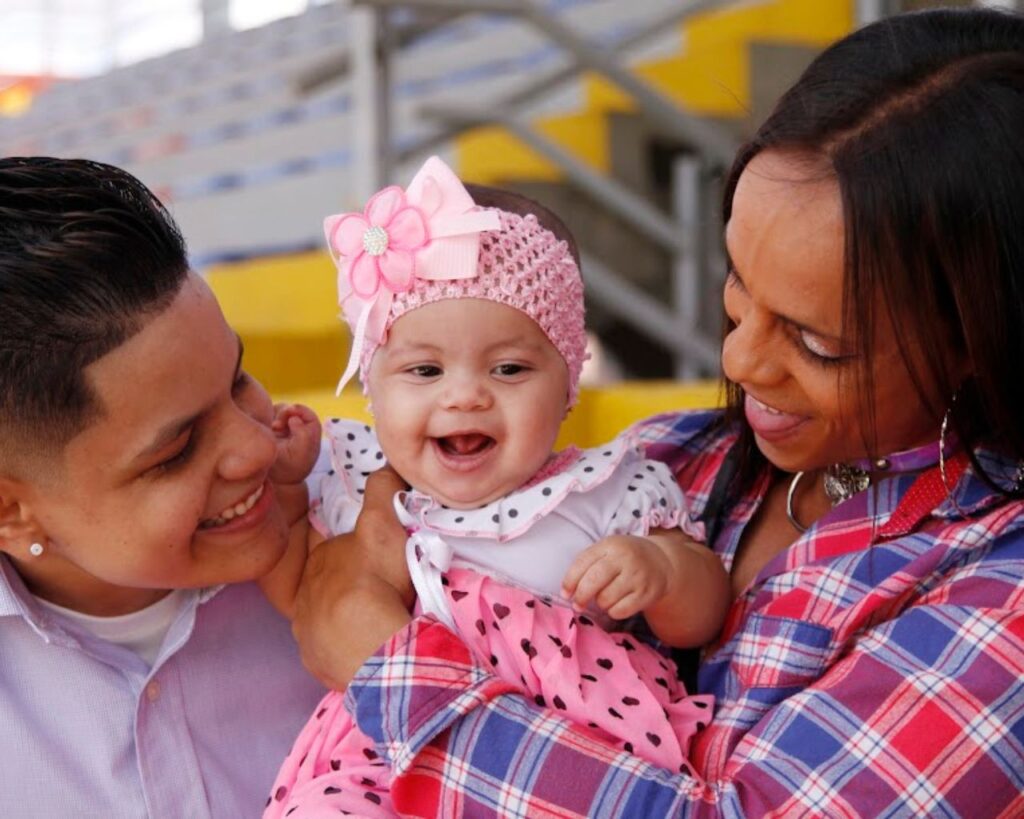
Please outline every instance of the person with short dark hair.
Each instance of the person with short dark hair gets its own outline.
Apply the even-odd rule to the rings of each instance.
[[[712,723],[694,740],[694,773],[669,772],[624,754],[586,729],[506,688],[444,624],[405,611],[406,580],[355,569],[373,564],[372,551],[404,536],[377,511],[373,535],[335,542],[311,556],[296,628],[308,665],[335,686],[347,685],[347,710],[393,773],[392,801],[399,814],[457,816],[1007,816],[1024,814],[1024,379],[1024,18],[992,10],[944,10],[888,18],[847,36],[817,57],[739,155],[727,179],[724,210],[730,269],[724,292],[727,327],[721,356],[730,402],[725,412],[672,413],[640,424],[648,455],[670,464],[695,518],[731,573],[734,601],[721,635],[705,649],[696,692],[716,696]],[[334,619],[349,630],[313,628]]]
[[[210,290],[188,266],[184,242],[167,211],[139,181],[120,169],[85,160],[10,158],[0,160],[0,554],[0,763],[3,769],[0,814],[13,817],[102,816],[224,817],[256,815],[282,755],[322,690],[301,668],[287,621],[272,609],[252,581],[276,564],[284,550],[288,524],[268,478],[277,453],[270,398],[242,369],[240,341],[227,325]]]

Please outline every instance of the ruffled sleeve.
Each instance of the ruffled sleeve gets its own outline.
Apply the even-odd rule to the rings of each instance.
[[[322,535],[329,536],[352,532],[362,506],[362,500],[368,475],[385,465],[386,461],[375,434],[369,426],[357,421],[342,419],[332,419],[325,426],[325,436],[330,458],[330,468],[322,477],[317,491],[311,493],[310,521]]]
[[[620,474],[624,477],[624,488],[617,506],[611,513],[608,523],[608,533],[645,536],[653,529],[681,528],[688,536],[700,542],[704,541],[705,533],[702,523],[692,521],[683,494],[670,470],[664,463],[642,458],[637,449],[631,449],[629,454],[619,465]]]

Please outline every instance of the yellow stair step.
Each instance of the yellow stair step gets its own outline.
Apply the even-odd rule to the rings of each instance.
[[[750,84],[750,45],[752,41],[824,46],[849,32],[854,24],[854,0],[772,0],[698,14],[680,26],[680,54],[636,65],[635,73],[692,113],[716,117],[739,118],[749,115],[752,107]],[[601,76],[587,72],[582,78],[586,110],[558,117],[538,119],[536,128],[602,173],[610,169],[607,112],[634,110],[634,103],[622,90]],[[499,126],[471,130],[456,140],[457,165],[464,178],[484,184],[500,184],[508,180],[558,181],[564,176],[558,168]]]
[[[495,185],[512,178],[528,179],[532,181],[558,181],[564,177],[559,168],[505,129],[498,126],[487,126],[473,129],[460,136],[455,143],[456,163],[462,179],[479,184]],[[535,124],[537,131],[599,172],[606,173],[610,168],[610,154],[609,123],[604,111],[591,110],[577,113],[541,118]]]

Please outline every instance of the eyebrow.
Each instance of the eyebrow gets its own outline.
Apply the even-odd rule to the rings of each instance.
[[[386,344],[379,348],[387,359],[397,358],[407,358],[411,356],[416,357],[425,355],[430,356],[437,356],[440,352],[440,348],[434,345],[424,342],[406,342],[395,345]]]
[[[146,460],[175,440],[191,427],[208,411],[209,407],[204,407],[200,411],[182,419],[175,419],[162,426],[153,438],[132,460],[134,464]],[[237,380],[241,367],[244,350],[244,345],[240,336],[235,333],[238,349],[238,354],[231,381],[232,385]]]
[[[842,338],[826,332],[778,312],[772,311],[774,315],[799,330],[805,331],[826,340],[832,341],[838,344],[842,344]],[[726,246],[725,253],[728,270],[736,279],[745,292],[749,292],[738,269],[732,259],[731,255]]]

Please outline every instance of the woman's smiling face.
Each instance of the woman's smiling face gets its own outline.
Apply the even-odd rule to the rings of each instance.
[[[731,265],[724,295],[725,309],[733,327],[724,341],[722,359],[724,375],[746,392],[745,413],[762,452],[772,463],[786,471],[808,470],[866,457],[865,431],[859,417],[864,403],[856,388],[860,367],[869,366],[875,384],[870,408],[877,421],[877,452],[884,455],[936,440],[939,427],[921,402],[884,310],[877,310],[873,361],[863,362],[853,340],[843,338],[844,222],[840,191],[834,178],[800,157],[768,151],[757,155],[742,173],[735,191],[725,237]]]
[[[102,613],[133,610],[152,601],[164,590],[250,580],[264,574],[279,558],[286,542],[287,524],[266,477],[277,453],[269,426],[273,407],[264,389],[241,370],[241,343],[226,323],[214,296],[199,278],[191,274],[170,306],[149,320],[135,336],[85,369],[86,378],[98,396],[104,412],[66,445],[61,460],[21,493],[23,514],[28,515],[47,547],[42,557],[18,559],[19,570],[33,591],[69,607]]]

